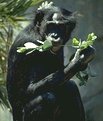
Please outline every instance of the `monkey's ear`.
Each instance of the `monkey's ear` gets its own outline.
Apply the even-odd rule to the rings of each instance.
[[[38,24],[39,26],[42,21],[44,16],[44,12],[39,10],[36,12],[36,13],[34,21],[34,25],[37,25]]]

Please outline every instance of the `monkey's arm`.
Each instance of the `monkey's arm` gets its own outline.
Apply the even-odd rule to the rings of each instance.
[[[63,84],[68,80],[70,80],[76,73],[82,69],[84,69],[85,65],[86,65],[93,59],[95,54],[95,50],[93,48],[89,48],[85,50],[81,53],[84,54],[84,58],[82,58],[77,61],[75,61],[71,63],[65,68],[63,72],[62,71],[58,71],[49,75],[43,79],[36,83],[32,83],[28,86],[27,93],[32,94],[34,97],[34,99],[29,102],[25,107],[25,111],[32,111],[33,109],[38,110],[39,110],[40,105],[43,103],[48,104],[48,102],[54,102],[55,100],[55,96],[51,93],[52,91],[52,89],[54,89]],[[50,93],[47,92],[49,91]]]
[[[27,93],[33,93],[34,95],[38,93],[39,92],[50,89],[53,89],[57,87],[58,86],[59,86],[64,83],[68,80],[70,80],[77,72],[81,70],[94,58],[95,52],[94,48],[90,47],[88,47],[88,48],[82,51],[81,56],[79,60],[76,60],[68,65],[64,70],[65,71],[58,71],[49,75],[43,79],[36,83],[31,83],[28,87],[27,91],[29,92]],[[83,58],[82,56],[83,54]]]

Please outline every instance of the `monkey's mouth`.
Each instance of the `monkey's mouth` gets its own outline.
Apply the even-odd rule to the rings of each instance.
[[[59,20],[58,23],[54,24],[56,23],[48,24],[46,29],[44,30],[48,33],[46,33],[48,37],[49,35],[51,37],[53,42],[57,43],[59,43],[57,42],[62,43],[62,41],[65,41],[66,34],[70,34],[66,32],[68,32],[67,28],[68,30],[68,24],[64,23],[61,23]]]
[[[51,37],[53,42],[59,42],[61,40],[60,35],[59,37],[57,33],[51,33],[49,34]]]

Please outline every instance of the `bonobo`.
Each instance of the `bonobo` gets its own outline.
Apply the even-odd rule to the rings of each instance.
[[[52,2],[49,3],[45,2],[36,10],[35,16],[33,22],[24,29],[16,38],[16,39],[12,45],[9,53],[8,60],[7,84],[7,86],[8,94],[11,105],[13,109],[13,115],[14,121],[84,121],[85,119],[84,110],[80,95],[78,89],[76,85],[73,81],[68,80],[63,84],[61,84],[63,81],[65,77],[64,73],[64,69],[63,46],[69,39],[73,30],[74,30],[76,23],[75,18],[73,15],[73,13],[65,9],[54,6]],[[37,50],[29,54],[26,54],[26,52],[22,53],[17,53],[17,48],[20,47],[24,46],[25,43],[30,42],[31,42],[39,46],[41,44],[39,41],[43,41],[50,39],[53,45],[53,47],[52,48],[47,50],[48,51],[41,52]]]

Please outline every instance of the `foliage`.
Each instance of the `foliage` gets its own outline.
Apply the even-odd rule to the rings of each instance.
[[[87,39],[84,41],[79,40],[75,38],[73,38],[72,43],[72,44],[74,48],[82,50],[87,48],[88,46],[92,46],[94,42],[97,37],[94,33],[90,33],[92,34],[88,34]]]
[[[45,40],[44,42],[37,40],[40,44],[41,42],[41,44],[42,45],[38,46],[35,44],[31,42],[28,42],[24,44],[24,47],[18,47],[17,51],[18,53],[22,53],[27,51],[27,54],[29,54],[36,50],[40,51],[41,52],[45,51],[51,48],[52,46],[52,42],[49,40]]]
[[[12,32],[14,32],[14,29],[18,29],[18,26],[20,29],[21,25],[20,22],[23,21],[27,21],[27,19],[25,17],[25,11],[31,6],[33,6],[38,3],[42,1],[43,0],[8,0],[10,1],[6,0],[0,0],[0,85],[5,84],[5,77],[7,66],[6,68],[7,58],[8,52],[11,44],[13,40],[13,35],[16,34]]]
[[[49,49],[53,46],[52,43],[52,41],[50,40],[46,40],[43,42],[39,40],[36,40],[42,45],[38,46],[35,44],[31,42],[28,42],[24,44],[24,47],[18,47],[17,51],[18,53],[22,53],[26,51],[27,51],[27,55],[28,54],[28,50],[30,54],[32,52],[36,50],[37,50],[41,52],[45,51]],[[87,41],[82,41],[75,38],[72,39],[72,47],[77,48],[75,49],[80,49],[80,51],[87,48],[88,46],[92,46],[94,42],[94,40],[98,37],[94,35],[96,34],[92,33],[90,34],[89,34],[86,40]],[[62,44],[61,46],[63,46]]]
[[[2,119],[0,118],[0,120],[5,121],[11,121],[12,119],[10,115],[11,115],[10,110],[11,112],[11,107],[9,103],[7,93],[6,86],[6,78],[7,62],[7,58],[8,52],[13,40],[13,37],[15,34],[14,30],[16,29],[20,29],[21,25],[20,22],[23,21],[27,21],[27,19],[25,17],[25,13],[28,8],[35,5],[36,4],[42,1],[43,0],[0,0],[0,116]],[[10,118],[7,118],[8,117]]]
[[[77,52],[80,52],[78,54],[79,56],[81,51],[85,49],[89,46],[92,46],[94,42],[97,37],[94,33],[90,33],[92,34],[88,34],[87,39],[84,41],[79,40],[75,38],[73,38],[72,42],[72,46],[77,49]],[[80,81],[79,85],[82,86],[82,85],[86,85],[86,83],[89,77],[92,76],[92,77],[95,76],[91,74],[91,71],[89,67],[88,70],[78,72],[76,75],[76,76]]]

